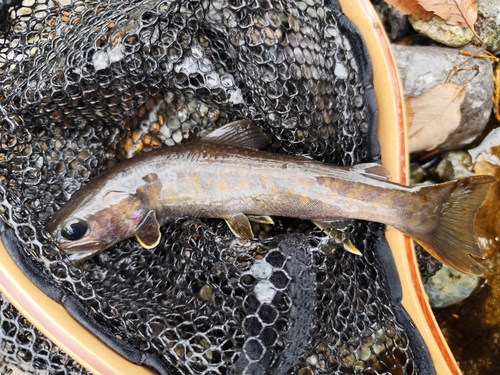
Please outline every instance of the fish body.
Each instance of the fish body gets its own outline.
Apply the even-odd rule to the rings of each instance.
[[[249,121],[229,125],[200,141],[160,149],[139,155],[123,162],[96,178],[75,194],[47,225],[47,229],[61,249],[74,253],[75,260],[110,247],[119,241],[135,235],[143,247],[155,247],[160,239],[159,226],[177,217],[224,218],[235,234],[244,237],[252,237],[249,220],[272,222],[269,216],[280,216],[311,220],[321,228],[329,228],[328,222],[343,219],[360,219],[388,224],[409,235],[440,260],[468,273],[479,273],[480,267],[470,255],[481,256],[473,235],[472,223],[476,212],[495,178],[478,176],[442,184],[420,187],[411,187],[389,182],[383,168],[375,164],[341,167],[327,164],[304,158],[261,151],[251,146],[263,146],[262,134]],[[470,233],[466,236],[456,235],[458,227]]]

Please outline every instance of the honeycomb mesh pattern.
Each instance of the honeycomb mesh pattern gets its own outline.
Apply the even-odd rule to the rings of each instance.
[[[263,225],[254,228],[260,240],[234,240],[224,223],[214,220],[181,219],[162,227],[162,242],[153,250],[144,250],[131,238],[83,263],[75,264],[53,246],[42,226],[87,181],[118,161],[155,147],[190,141],[229,121],[248,117],[270,135],[273,150],[348,166],[377,158],[378,147],[374,138],[373,88],[364,81],[361,63],[366,52],[349,33],[335,3],[325,5],[321,0],[287,1],[250,0],[158,1],[64,1],[32,0],[12,9],[6,29],[0,36],[0,213],[36,269],[82,306],[88,319],[138,353],[146,353],[159,359],[158,372],[177,374],[416,374],[425,358],[416,363],[409,336],[395,315],[387,281],[374,249],[383,238],[382,225],[353,221],[345,229],[364,256],[353,256],[315,230],[311,224],[293,220],[277,219],[274,228]],[[17,334],[3,333],[19,342]]]
[[[414,243],[415,248],[417,256],[417,260],[419,267],[419,271],[422,278],[422,282],[425,283],[439,271],[443,266],[441,262],[434,258],[422,248],[422,246],[416,243]]]
[[[0,302],[1,310],[0,319],[1,331],[0,352],[0,374],[5,375],[14,373],[35,374],[60,374],[85,375],[90,374],[76,362],[58,348],[39,331],[30,324],[9,302],[4,296],[0,294]]]

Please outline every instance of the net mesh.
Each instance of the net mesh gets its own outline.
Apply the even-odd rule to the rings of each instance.
[[[0,323],[1,327],[0,356],[0,374],[4,375],[19,374],[60,374],[85,375],[90,374],[85,370],[79,364],[58,348],[39,331],[16,310],[3,295],[0,295]]]
[[[375,121],[359,56],[367,52],[355,44],[335,3],[325,5],[321,0],[287,1],[250,0],[156,1],[68,1],[28,0],[8,11],[8,21],[0,37],[0,213],[35,268],[80,303],[88,317],[122,343],[159,359],[165,372],[191,374],[416,374],[424,358],[417,362],[407,332],[395,316],[389,286],[375,248],[383,236],[382,225],[355,221],[346,230],[364,256],[358,257],[329,242],[312,224],[294,220],[276,219],[276,226],[256,225],[257,240],[234,240],[224,223],[216,220],[179,219],[162,227],[162,242],[153,250],[144,250],[131,238],[80,264],[72,263],[52,245],[42,226],[76,190],[116,162],[156,147],[190,141],[230,121],[248,117],[270,135],[273,150],[346,166],[373,159],[379,149],[373,138]],[[3,342],[12,342],[36,358],[33,341],[23,341],[25,331],[47,343],[33,328],[20,328],[22,319],[4,299],[1,314]],[[18,349],[5,355],[20,361]],[[79,367],[70,364],[66,372],[80,373]],[[50,364],[55,357],[47,354],[43,359]]]

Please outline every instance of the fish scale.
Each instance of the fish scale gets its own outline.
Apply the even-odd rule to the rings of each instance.
[[[160,241],[160,226],[177,217],[223,218],[237,237],[253,238],[250,220],[271,224],[275,222],[268,216],[279,216],[310,220],[327,232],[336,228],[335,221],[349,219],[369,220],[391,225],[411,237],[442,262],[462,272],[481,275],[482,268],[471,256],[482,256],[474,235],[473,224],[475,216],[495,178],[488,176],[477,176],[430,186],[408,187],[387,181],[387,171],[377,164],[362,164],[351,168],[334,166],[304,158],[258,151],[256,148],[266,145],[268,140],[258,127],[246,119],[225,125],[198,141],[172,148],[168,147],[127,160],[104,173],[83,188],[51,218],[46,227],[56,244],[63,250],[70,252],[72,260],[79,260],[107,249],[118,242],[134,235],[144,248],[155,248]],[[344,247],[357,254],[361,254],[347,238]],[[466,230],[455,234],[457,224]]]

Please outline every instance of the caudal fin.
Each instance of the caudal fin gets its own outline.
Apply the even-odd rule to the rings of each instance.
[[[473,225],[476,214],[484,200],[491,186],[497,180],[491,176],[474,176],[441,184],[422,187],[421,190],[431,196],[436,194],[440,195],[442,204],[439,212],[435,213],[437,216],[436,225],[428,232],[414,236],[409,233],[411,237],[432,255],[443,263],[463,273],[481,275],[483,271],[482,266],[472,257],[483,258],[475,238]]]

